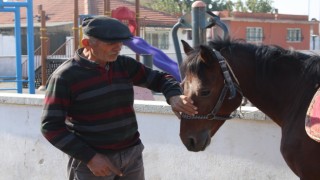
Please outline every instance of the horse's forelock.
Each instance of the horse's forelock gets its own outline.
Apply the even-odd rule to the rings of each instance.
[[[188,53],[188,54],[185,59],[182,66],[185,74],[197,75],[199,71],[199,67],[201,62],[199,59],[200,57],[199,53],[200,51],[198,47],[196,47],[192,52]]]

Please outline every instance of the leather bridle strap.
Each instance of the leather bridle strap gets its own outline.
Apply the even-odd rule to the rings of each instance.
[[[213,49],[214,54],[215,54],[218,59],[219,64],[223,73],[224,79],[225,79],[224,84],[224,86],[216,103],[216,104],[210,113],[206,115],[196,115],[192,116],[182,113],[182,118],[185,119],[189,120],[193,119],[202,120],[224,120],[231,119],[236,115],[221,116],[217,115],[217,114],[220,109],[222,105],[228,90],[230,90],[230,95],[229,99],[231,99],[235,97],[236,96],[236,92],[239,92],[242,97],[242,93],[238,84],[235,84],[232,79],[229,72],[229,68],[231,72],[231,70],[230,66],[228,66],[226,61],[224,57],[217,51]],[[232,75],[235,77],[232,71]]]
[[[235,88],[234,83],[229,72],[230,67],[226,65],[228,64],[227,63],[225,59],[221,54],[220,52],[213,49],[213,52],[217,58],[223,74],[224,78],[226,82],[226,84],[229,88],[230,92],[230,96],[229,99],[233,99],[236,95],[236,91]]]
[[[221,92],[218,100],[215,106],[209,114],[205,115],[197,115],[191,116],[183,113],[182,116],[182,118],[192,120],[190,119],[205,120],[225,120],[230,119],[230,116],[220,116],[216,115],[218,111],[219,111],[224,99],[226,95],[228,90],[228,86],[226,85],[224,85],[224,87]]]

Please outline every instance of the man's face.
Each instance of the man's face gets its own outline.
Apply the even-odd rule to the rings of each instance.
[[[102,63],[111,62],[115,61],[120,53],[123,43],[121,42],[106,42],[96,39],[93,40],[95,41],[90,43],[92,59],[98,62],[102,62],[100,64]]]

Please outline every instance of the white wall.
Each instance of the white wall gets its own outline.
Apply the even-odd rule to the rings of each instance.
[[[16,56],[0,56],[0,76],[16,76]],[[24,62],[27,58],[27,56],[22,56],[22,62]],[[1,46],[0,48],[1,50]]]
[[[279,152],[280,135],[280,131],[279,127],[269,120],[242,120],[237,119],[227,122],[218,132],[213,138],[210,146],[206,151],[196,153],[188,151],[183,145],[179,138],[179,121],[171,112],[170,108],[165,102],[155,101],[136,101],[135,106],[142,140],[145,146],[144,157],[146,180],[247,180],[251,179],[268,180],[293,180],[298,179],[287,167]],[[0,166],[0,180],[16,180],[20,179],[31,180],[61,180],[66,179],[66,166],[67,156],[52,146],[44,139],[40,133],[40,117],[41,115],[43,95],[15,94],[8,94],[0,93],[0,157],[1,161]],[[258,111],[254,110],[245,117],[255,117],[261,119],[265,119],[265,116]]]
[[[16,48],[15,37],[13,36],[5,36],[1,34],[0,35],[0,56],[15,56],[16,54]]]
[[[315,50],[320,50],[320,37],[318,36],[314,37],[316,38],[310,37],[310,50],[313,50],[313,47],[314,49]],[[313,46],[314,44],[314,47]]]

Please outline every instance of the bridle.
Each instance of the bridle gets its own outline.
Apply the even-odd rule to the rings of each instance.
[[[239,83],[233,72],[231,68],[224,57],[222,56],[220,52],[213,49],[213,52],[217,58],[224,77],[224,86],[216,103],[216,104],[210,113],[206,115],[199,115],[197,114],[193,116],[188,115],[184,113],[180,116],[184,119],[191,120],[196,120],[194,119],[201,120],[226,120],[234,118],[236,116],[234,112],[230,114],[232,115],[224,116],[217,115],[226,96],[228,89],[230,93],[229,99],[232,99],[236,97],[236,92],[239,92],[241,96],[243,96],[241,90],[239,86]],[[236,83],[232,80],[232,76],[236,82]]]

